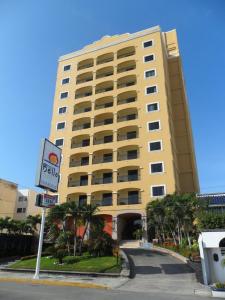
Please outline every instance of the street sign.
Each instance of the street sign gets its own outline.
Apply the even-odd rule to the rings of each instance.
[[[37,170],[36,179],[36,186],[55,192],[58,190],[59,177],[61,158],[61,149],[52,143],[47,139],[43,139],[41,143],[40,156]]]
[[[38,194],[36,197],[36,201],[35,206],[49,208],[53,207],[57,204],[58,200],[58,196],[54,195],[44,194]]]

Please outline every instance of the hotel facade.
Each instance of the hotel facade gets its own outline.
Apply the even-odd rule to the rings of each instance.
[[[176,30],[164,32],[157,26],[135,33],[110,36],[106,36],[78,51],[59,57],[56,86],[51,127],[50,140],[62,148],[62,158],[61,175],[58,192],[60,204],[67,201],[75,201],[79,204],[86,203],[96,204],[99,208],[98,213],[105,221],[105,229],[114,239],[123,240],[134,240],[134,231],[141,226],[144,231],[143,238],[146,239],[146,207],[147,203],[166,194],[192,192],[199,192],[199,188],[194,149],[181,61],[178,45]]]

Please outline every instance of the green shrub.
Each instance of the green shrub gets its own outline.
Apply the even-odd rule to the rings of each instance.
[[[69,253],[64,249],[60,249],[56,250],[56,251],[54,255],[54,257],[58,259],[59,264],[62,264],[63,262],[63,258]]]
[[[219,283],[219,282],[215,284],[215,287],[219,289],[225,289],[225,283]]]
[[[36,255],[31,255],[22,257],[21,258],[20,260],[22,261],[30,259],[35,258],[38,256]]]
[[[110,256],[112,255],[113,247],[114,242],[110,235],[105,232],[103,232],[102,231],[101,236],[91,238],[88,242],[88,251],[91,255],[96,256]]]

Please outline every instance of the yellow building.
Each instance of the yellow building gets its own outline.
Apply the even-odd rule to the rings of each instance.
[[[87,202],[99,205],[99,213],[107,222],[106,230],[120,240],[134,239],[134,230],[140,226],[146,229],[146,204],[153,199],[176,192],[199,192],[198,177],[196,167],[194,149],[181,62],[178,45],[176,31],[163,32],[156,26],[136,33],[111,36],[106,36],[78,51],[63,56],[59,58],[50,140],[62,148],[63,155],[59,188],[59,196],[60,202],[75,200],[79,203]]]
[[[17,200],[17,189],[18,185],[15,183],[2,179],[0,179],[0,218],[11,217],[9,218],[14,218],[16,202]]]

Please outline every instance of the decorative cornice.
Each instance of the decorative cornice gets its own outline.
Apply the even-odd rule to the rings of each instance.
[[[104,45],[90,49],[86,49],[84,48],[81,50],[76,51],[59,57],[58,61],[62,61],[75,57],[85,54],[94,52],[98,50],[102,49],[119,44],[133,39],[147,35],[151,33],[161,31],[160,27],[159,26],[155,26],[150,28],[131,34],[128,35],[130,36],[127,36],[118,41],[110,42],[112,43],[107,43]]]

